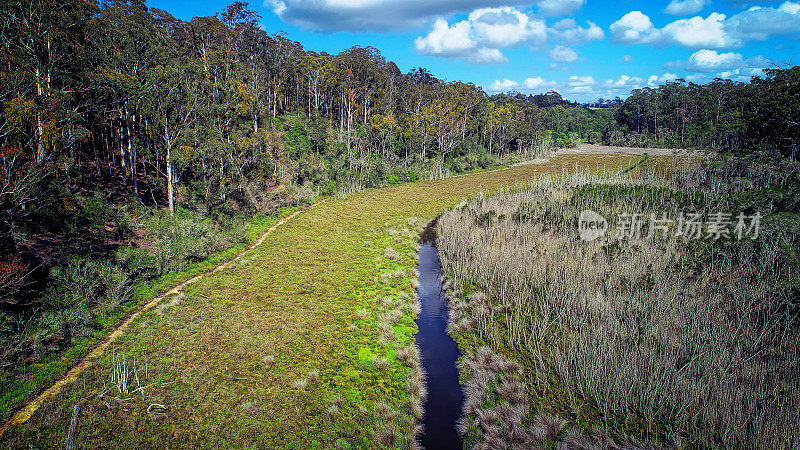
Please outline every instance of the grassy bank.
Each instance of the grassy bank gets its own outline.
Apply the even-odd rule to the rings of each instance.
[[[451,331],[465,356],[460,363],[466,390],[462,428],[469,438],[468,444],[540,446],[606,447],[615,443],[624,447],[657,446],[703,448],[795,448],[799,431],[796,419],[800,398],[797,314],[798,174],[797,165],[785,161],[731,159],[659,174],[644,164],[616,179],[599,179],[588,174],[537,182],[533,186],[493,196],[480,196],[444,214],[439,223],[439,246],[445,272],[451,276]],[[677,220],[682,212],[703,214],[702,239],[677,234],[677,222],[667,234],[649,222],[650,214]],[[585,209],[598,212],[611,223],[608,234],[588,243],[579,239],[578,218]],[[617,239],[616,234],[625,230],[618,218],[625,214],[643,214],[644,224],[635,238]],[[758,238],[745,228],[741,241],[736,237],[737,214],[750,215],[762,213]],[[708,219],[719,212],[728,214],[730,237],[709,238]]]
[[[2,445],[16,447],[65,442],[71,406],[81,405],[78,442],[87,446],[210,446],[311,448],[336,445],[343,448],[375,445],[405,447],[415,435],[419,400],[423,393],[415,381],[415,352],[410,346],[413,333],[415,245],[419,224],[436,215],[469,195],[527,181],[540,173],[561,173],[579,168],[616,170],[630,165],[636,157],[598,155],[557,157],[546,163],[440,180],[399,185],[355,194],[345,199],[334,199],[308,210],[275,231],[267,241],[226,270],[209,275],[142,317],[116,342],[115,355],[124,355],[130,369],[135,358],[143,389],[127,396],[111,385],[113,358],[108,352],[77,381],[47,403],[26,424],[11,428],[2,438]],[[131,379],[129,393],[138,386]]]
[[[235,256],[257,240],[259,236],[276,222],[301,207],[284,207],[275,215],[254,218],[243,230],[245,236],[241,242],[223,251],[217,252],[201,261],[184,265],[180,270],[172,270],[153,280],[140,282],[130,288],[131,292],[118,307],[105,310],[101,316],[97,317],[91,333],[79,336],[64,346],[49,351],[40,358],[14,369],[19,375],[4,377],[0,383],[0,418],[5,421],[19,407],[60,378],[91,351],[97,344],[101,342],[118,323],[146,302],[193,277],[210,270]],[[29,334],[37,332],[33,329]]]

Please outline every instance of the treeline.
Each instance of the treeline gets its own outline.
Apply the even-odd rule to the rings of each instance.
[[[493,159],[508,153],[523,154],[538,153],[553,143],[564,145],[579,139],[570,132],[587,133],[583,115],[592,116],[586,109],[565,101],[555,92],[530,97],[501,95],[490,98],[476,85],[439,80],[423,68],[404,73],[373,48],[352,47],[336,55],[307,51],[283,34],[270,34],[259,27],[259,15],[239,1],[212,17],[196,17],[187,23],[137,0],[94,3],[90,1],[7,0],[3,2],[0,79],[2,163],[3,236],[8,236],[17,224],[47,204],[56,209],[75,194],[100,187],[102,181],[111,181],[126,194],[152,205],[165,205],[174,212],[176,202],[189,208],[267,210],[281,203],[275,193],[283,187],[329,193],[427,177],[489,165]]]
[[[748,83],[717,79],[702,86],[680,79],[655,88],[636,89],[616,110],[615,121],[604,134],[604,141],[608,143],[640,146],[691,147],[710,148],[728,152],[747,153],[757,150],[772,151],[796,161],[800,139],[800,67],[765,70],[764,77],[755,77]]]

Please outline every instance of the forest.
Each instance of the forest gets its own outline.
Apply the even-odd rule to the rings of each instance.
[[[373,47],[351,47],[335,55],[310,51],[284,33],[261,29],[258,15],[246,2],[235,2],[213,16],[183,21],[137,0],[103,1],[2,0],[0,23],[0,369],[5,417],[14,401],[39,387],[31,379],[32,366],[110,329],[159,279],[199,265],[218,253],[246,243],[262,227],[321,196],[340,196],[386,185],[445,178],[451,174],[505,166],[583,143],[672,148],[703,148],[739,154],[765,152],[796,160],[800,135],[800,67],[773,68],[748,83],[717,79],[702,86],[682,79],[633,91],[629,97],[599,109],[569,101],[554,91],[535,95],[515,92],[490,95],[475,84],[441,79],[422,67],[404,72]]]

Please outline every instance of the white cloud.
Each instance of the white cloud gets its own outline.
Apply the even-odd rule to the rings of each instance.
[[[661,75],[652,75],[648,77],[647,84],[651,86],[655,86],[663,84],[669,81],[675,81],[678,77],[676,74],[667,72]]]
[[[634,61],[634,57],[632,55],[628,54],[627,54],[623,56],[622,61],[626,63],[629,63]]]
[[[695,14],[702,10],[707,0],[672,0],[664,10],[664,13],[678,16]]]
[[[549,30],[550,34],[555,37],[562,40],[568,44],[578,44],[598,40],[602,40],[605,36],[603,30],[596,24],[590,21],[586,21],[587,27],[578,26],[573,18],[566,18],[555,23]]]
[[[557,83],[554,81],[547,81],[540,77],[533,78],[528,78],[524,81],[523,86],[528,90],[532,90],[550,88],[557,86]]]
[[[467,60],[475,64],[492,64],[508,62],[508,58],[503,55],[499,50],[490,48],[478,48],[475,53],[466,57]]]
[[[531,19],[528,15],[512,8],[488,8],[476,10],[469,14],[468,20],[472,27],[474,37],[486,46],[494,48],[503,48],[531,41],[543,41],[546,37],[546,26],[543,20]]]
[[[512,6],[526,7],[532,4],[532,0],[352,0],[264,0],[264,6],[271,9],[281,20],[306,28],[324,31],[362,31],[371,30],[382,32],[411,29],[430,23],[436,18],[475,10],[481,8]]]
[[[585,0],[538,0],[537,4],[540,13],[549,16],[563,16],[576,11],[584,4]]]
[[[625,44],[644,44],[665,45],[674,44],[689,48],[713,48],[717,49],[742,46],[742,41],[727,31],[725,24],[726,15],[718,13],[712,13],[705,19],[699,16],[674,21],[659,29],[654,26],[648,16],[639,11],[633,11],[628,13],[611,25],[612,38],[617,42]]]
[[[618,96],[623,97],[629,95],[632,90],[640,88],[644,85],[645,81],[641,78],[624,74],[615,79],[609,79],[604,82],[601,89],[598,87],[594,93],[594,97],[604,96],[608,98]]]
[[[562,83],[558,83],[554,81],[548,81],[540,77],[530,78],[521,83],[510,79],[497,80],[485,88],[487,92],[494,93],[512,91],[538,93],[554,90],[570,98],[585,101],[595,100],[599,97],[612,98],[616,96],[625,97],[634,89],[638,89],[647,84],[647,80],[637,77],[624,74],[615,79],[610,79],[600,82],[592,76],[572,76]],[[660,77],[655,75],[656,81],[676,78],[675,74],[666,74]]]
[[[416,49],[423,54],[451,58],[461,58],[473,63],[486,64],[504,62],[508,59],[502,54],[501,49],[525,43],[542,43],[546,38],[546,26],[543,20],[533,18],[513,8],[505,7],[503,8],[484,8],[473,11],[467,19],[450,25],[443,19],[438,19],[434,24],[432,31],[427,35],[418,37],[415,41]]]
[[[560,62],[575,62],[578,58],[578,54],[571,48],[559,45],[556,45],[549,53],[550,57],[555,61]]]
[[[637,77],[633,77],[623,74],[617,80],[611,79],[606,80],[605,86],[611,88],[635,88],[640,86],[644,81],[643,79]]]
[[[589,86],[597,84],[596,80],[591,76],[576,76],[574,75],[569,78],[567,82],[567,86]]]
[[[759,71],[768,65],[768,61],[763,56],[757,56],[749,58],[744,58],[742,54],[734,52],[718,52],[714,50],[703,49],[695,52],[689,56],[688,60],[673,61],[667,62],[664,67],[670,69],[684,69],[695,73],[695,79],[698,73],[710,73],[743,69],[755,69]]]
[[[656,28],[648,16],[639,11],[631,11],[615,22],[610,27],[612,39],[616,42],[624,44],[678,45],[686,48],[705,49],[725,49],[742,47],[747,41],[763,40],[775,35],[786,35],[800,38],[800,3],[786,1],[776,8],[754,6],[729,18],[724,14],[713,12],[705,18],[698,16],[673,21],[661,28]]]
[[[559,86],[555,81],[547,81],[540,77],[536,77],[534,78],[528,78],[521,84],[513,80],[507,79],[499,80],[495,80],[491,85],[486,87],[487,92],[529,91],[540,92]]]
[[[704,84],[712,81],[708,74],[700,73],[694,73],[696,74],[691,74],[684,77],[686,81],[698,84]]]
[[[520,85],[515,81],[507,79],[501,80],[495,80],[491,85],[487,87],[487,90],[491,92],[504,92],[516,89]]]
[[[613,39],[619,43],[628,44],[643,44],[655,42],[659,36],[659,32],[653,25],[648,16],[639,11],[631,11],[615,22],[611,24],[610,29]]]
[[[765,40],[771,35],[789,35],[800,36],[800,3],[786,1],[777,8],[769,7],[752,7],[731,17],[726,25],[730,31],[746,39],[755,40]]]
[[[695,72],[713,72],[738,68],[744,66],[744,59],[741,54],[732,52],[724,53],[718,53],[717,51],[704,49],[693,53],[689,58],[687,66],[688,69]]]
[[[712,13],[705,19],[699,16],[688,19],[680,19],[665,26],[662,31],[665,40],[689,48],[728,48],[741,46],[742,42],[725,31],[724,26],[725,15],[718,13]]]
[[[434,24],[433,29],[425,38],[419,37],[415,40],[415,45],[418,51],[424,54],[434,55],[448,57],[466,57],[473,53],[477,47],[477,43],[470,38],[470,24],[466,21],[459,22],[450,27],[445,19],[439,19]]]
[[[577,94],[594,92],[596,87],[598,84],[596,80],[591,76],[578,76],[572,75],[567,81],[563,89],[565,92]]]
[[[716,74],[716,78],[731,79],[735,81],[745,82],[749,82],[753,76],[763,76],[763,68],[740,68],[727,71],[720,72]]]

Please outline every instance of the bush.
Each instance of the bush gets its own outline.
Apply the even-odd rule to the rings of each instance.
[[[94,194],[88,197],[76,197],[71,203],[71,208],[74,208],[74,213],[71,218],[70,223],[70,228],[73,233],[78,234],[86,232],[99,235],[106,234],[106,224],[114,218],[114,211],[104,198],[99,192],[95,192]]]
[[[95,317],[114,310],[128,299],[132,288],[129,276],[121,268],[106,261],[95,261],[83,258],[76,258],[52,270],[50,286],[45,293],[42,303],[51,326],[67,341],[75,337],[86,335],[93,329],[99,328],[99,324],[92,323]]]

